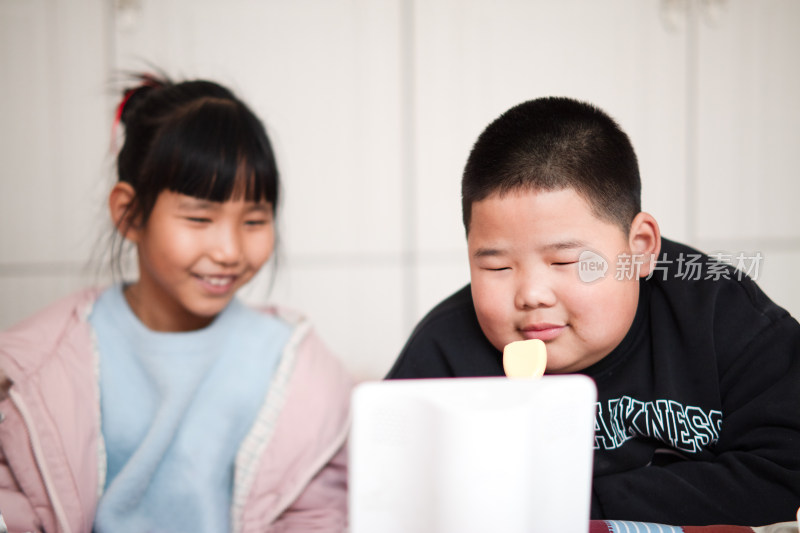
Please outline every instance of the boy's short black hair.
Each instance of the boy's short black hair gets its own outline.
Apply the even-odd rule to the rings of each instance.
[[[641,183],[636,155],[628,137],[611,117],[593,105],[563,97],[546,97],[525,102],[512,108],[491,123],[478,138],[471,151],[462,178],[462,212],[465,229],[469,234],[472,204],[496,193],[503,194],[522,189],[552,191],[571,188],[587,200],[596,216],[620,226],[627,235],[634,217],[640,212]]]

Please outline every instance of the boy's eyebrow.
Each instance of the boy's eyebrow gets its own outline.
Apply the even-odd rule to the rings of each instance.
[[[542,248],[543,251],[554,251],[580,249],[589,248],[585,242],[578,240],[566,240],[545,244]],[[477,249],[472,256],[476,258],[501,256],[506,253],[504,249],[498,248],[485,247]]]
[[[473,255],[475,258],[490,257],[499,256],[504,254],[503,250],[496,248],[480,248],[475,251]]]
[[[586,248],[588,247],[586,243],[582,241],[578,240],[568,240],[564,241],[559,241],[547,244],[544,247],[545,250],[568,250],[580,248]]]

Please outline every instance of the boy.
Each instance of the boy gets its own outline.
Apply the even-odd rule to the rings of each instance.
[[[640,209],[640,182],[637,159],[627,136],[611,118],[593,106],[565,98],[544,98],[517,105],[489,125],[474,145],[462,178],[462,207],[468,245],[471,283],[435,307],[417,326],[389,374],[389,378],[503,376],[502,349],[511,341],[538,338],[547,343],[547,374],[582,373],[594,378],[598,389],[591,517],[686,525],[727,524],[758,525],[793,520],[800,501],[800,326],[787,312],[769,300],[743,272],[682,245],[661,238],[657,220]]]

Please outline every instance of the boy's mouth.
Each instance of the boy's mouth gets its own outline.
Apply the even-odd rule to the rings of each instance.
[[[567,326],[545,323],[526,326],[520,329],[520,332],[525,340],[538,339],[546,342],[557,338]]]

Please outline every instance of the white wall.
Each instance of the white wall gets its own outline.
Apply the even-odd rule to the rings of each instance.
[[[507,108],[526,99],[557,93],[595,102],[616,118],[630,135],[641,160],[644,208],[657,216],[664,234],[711,251],[762,253],[758,281],[775,300],[800,316],[800,219],[793,203],[800,194],[800,102],[800,2],[791,0],[315,0],[0,0],[0,161],[0,327],[7,326],[55,298],[96,279],[83,269],[100,229],[108,227],[103,200],[113,178],[113,155],[109,149],[112,113],[117,100],[119,71],[157,65],[175,77],[207,77],[231,86],[262,116],[275,144],[284,180],[285,203],[281,215],[282,250],[274,289],[268,295],[265,275],[244,294],[251,301],[278,300],[308,312],[330,345],[360,378],[377,378],[385,374],[416,321],[435,303],[469,280],[459,202],[460,173],[472,142],[486,124]]]

